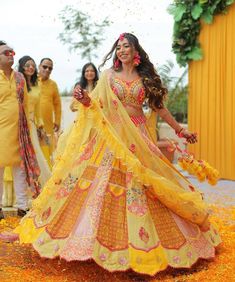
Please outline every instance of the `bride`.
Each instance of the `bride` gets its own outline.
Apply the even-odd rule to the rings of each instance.
[[[80,103],[77,119],[69,136],[62,154],[58,158],[51,177],[37,199],[33,201],[33,207],[14,231],[16,237],[23,243],[32,244],[40,256],[49,258],[60,257],[68,261],[93,259],[97,264],[110,271],[124,271],[130,268],[139,273],[153,275],[169,266],[177,268],[190,267],[200,258],[208,259],[215,256],[215,248],[221,241],[216,229],[209,222],[207,208],[199,191],[171,165],[156,146],[149,131],[149,125],[142,110],[142,103],[147,100],[153,111],[160,115],[179,133],[190,143],[196,142],[196,135],[180,127],[164,106],[163,102],[167,92],[146,53],[133,34],[123,33],[119,37],[106,57],[103,64],[112,57],[114,62],[112,68],[104,71],[91,95],[78,86],[74,91],[74,96]]]

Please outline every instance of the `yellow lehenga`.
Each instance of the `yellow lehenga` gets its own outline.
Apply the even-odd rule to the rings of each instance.
[[[92,102],[89,107],[79,106],[78,116],[65,142],[66,147],[57,154],[57,159],[52,176],[37,199],[33,201],[32,209],[14,231],[19,234],[20,243],[30,243],[42,257],[53,258],[58,256],[68,261],[94,259],[97,264],[110,271],[123,271],[131,268],[137,272],[152,275],[164,269],[169,265],[173,267],[189,267],[200,258],[212,258],[215,253],[215,246],[220,243],[220,238],[213,225],[206,231],[200,227],[208,217],[207,206],[203,201],[200,193],[169,163],[150,139],[144,117],[129,117],[125,109],[127,103],[140,106],[144,98],[144,89],[140,80],[128,83],[112,77],[111,72],[105,71],[101,77],[95,89],[92,93]]]

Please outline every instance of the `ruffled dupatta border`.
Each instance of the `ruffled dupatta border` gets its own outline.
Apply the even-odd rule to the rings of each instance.
[[[19,141],[20,147],[21,165],[24,169],[26,174],[26,181],[33,191],[33,196],[34,198],[38,196],[40,192],[40,185],[38,180],[40,173],[40,169],[37,161],[35,152],[31,141],[29,129],[23,102],[24,102],[24,89],[25,81],[23,76],[20,72],[15,72],[16,87],[17,93],[17,97],[19,104]]]

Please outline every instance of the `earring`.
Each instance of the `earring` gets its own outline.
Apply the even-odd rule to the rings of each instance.
[[[137,52],[134,57],[133,60],[133,64],[135,67],[139,65],[141,63],[141,59],[138,52]]]
[[[120,63],[119,59],[116,59],[114,63],[114,67],[115,69],[119,69],[120,65]]]

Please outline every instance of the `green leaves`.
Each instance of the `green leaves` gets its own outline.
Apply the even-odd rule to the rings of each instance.
[[[202,6],[200,4],[196,4],[196,6],[195,4],[191,12],[192,16],[193,19],[195,20],[199,19],[203,11]]]
[[[189,0],[175,0],[174,3],[169,6],[168,11],[174,17],[173,40],[172,48],[174,53],[176,54],[176,59],[179,65],[183,66],[187,65],[188,61],[193,60],[200,60],[203,56],[198,37],[200,33],[201,25],[201,20],[210,25],[213,21],[213,17],[217,14],[226,13],[227,7],[233,4],[235,0]]]
[[[228,6],[234,3],[235,1],[233,0],[226,0],[226,5]]]
[[[167,8],[169,9],[167,9],[170,14],[173,15],[175,22],[177,22],[181,20],[184,13],[185,13],[186,9],[186,3],[185,5],[181,4],[172,4]]]
[[[59,34],[59,38],[64,44],[68,44],[70,46],[70,50],[79,51],[82,58],[86,58],[88,61],[92,61],[92,57],[96,57],[96,49],[100,46],[104,39],[103,36],[104,32],[104,28],[111,24],[107,18],[103,19],[100,23],[93,22],[90,16],[76,9],[71,6],[66,6],[61,12],[59,16],[62,21],[64,25],[64,32]]]
[[[203,56],[201,48],[196,46],[197,47],[195,47],[187,54],[189,59],[194,60],[201,60]]]
[[[204,11],[201,17],[201,18],[205,23],[210,24],[212,23],[213,19],[213,14],[212,14],[210,9],[206,9],[208,10]]]

